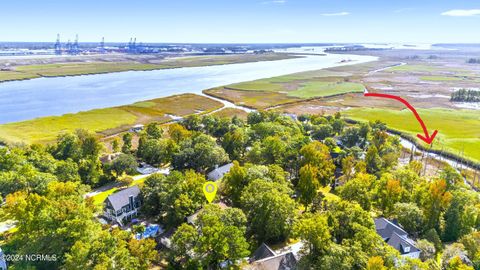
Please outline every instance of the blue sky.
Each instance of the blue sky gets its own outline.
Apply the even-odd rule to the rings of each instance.
[[[131,36],[142,42],[252,43],[341,42],[401,42],[436,43],[440,42],[459,43],[480,43],[480,3],[475,0],[468,1],[462,0],[449,1],[443,0],[382,0],[202,0],[176,0],[172,1],[158,0],[79,0],[75,1],[63,0],[18,0],[10,1],[4,0],[0,5],[0,41],[54,41],[58,32],[64,41],[78,33],[81,41],[99,41],[103,35],[107,42],[127,42]]]

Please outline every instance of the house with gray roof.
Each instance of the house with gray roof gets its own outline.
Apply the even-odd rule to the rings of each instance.
[[[7,268],[6,259],[5,261],[4,254],[1,248],[0,249],[0,270],[6,270]]]
[[[123,227],[124,223],[130,220],[138,214],[141,205],[140,196],[140,190],[138,186],[133,186],[112,194],[108,196],[104,203],[104,216],[113,223],[117,223]]]
[[[216,168],[207,174],[207,179],[210,181],[217,181],[221,179],[224,175],[228,173],[233,165],[233,163],[228,163],[228,164],[218,167],[217,165]]]
[[[298,261],[292,252],[289,252],[277,255],[258,260],[252,263],[243,269],[250,270],[293,270],[297,269],[297,265]]]
[[[271,257],[276,255],[274,251],[267,245],[264,243],[261,244],[252,254],[249,259],[250,264],[251,263],[255,261],[261,260],[266,258]]]
[[[300,257],[296,249],[291,246],[287,249],[282,250],[277,253],[264,243],[261,244],[254,253],[253,252],[249,259],[249,265],[243,267],[242,269],[247,270],[293,270],[297,269],[298,261]]]
[[[377,233],[379,234],[386,243],[394,248],[399,251],[402,256],[413,258],[419,258],[421,252],[415,245],[414,241],[408,237],[408,233],[397,223],[389,220],[382,217],[374,220]]]

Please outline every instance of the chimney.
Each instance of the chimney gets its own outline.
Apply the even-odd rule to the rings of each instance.
[[[129,198],[129,202],[131,210],[135,209],[134,208],[134,202],[133,195],[130,195]]]
[[[391,222],[396,225],[399,226],[400,226],[400,225],[397,218],[394,218],[394,220],[393,218]]]

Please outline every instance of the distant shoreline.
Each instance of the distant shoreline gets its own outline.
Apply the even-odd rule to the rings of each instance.
[[[30,74],[39,77],[31,77],[15,79],[1,79],[2,72],[14,72],[28,74],[27,72],[13,70],[9,71],[0,71],[0,83],[30,80],[45,78],[71,77],[80,76],[84,76],[115,73],[135,71],[148,71],[161,70],[176,69],[188,67],[194,67],[217,66],[246,63],[263,62],[275,61],[298,58],[305,57],[298,54],[284,53],[268,53],[270,54],[258,55],[260,59],[255,59],[244,61],[242,60],[229,62],[209,63],[200,63],[197,65],[190,65],[166,66],[161,63],[157,64],[146,64],[151,66],[148,68],[126,68],[122,70],[110,70],[104,71],[84,72],[76,74],[61,74],[49,76],[38,73]],[[131,62],[65,62],[59,63],[44,64],[44,66],[48,67],[48,65],[62,65],[66,66],[74,64],[84,65],[103,64],[121,64],[130,65],[134,64],[139,66],[146,65],[141,63]],[[219,57],[245,56],[250,57],[254,54],[234,55],[236,54],[228,54],[224,55],[215,55],[193,56],[192,57],[186,56],[177,57],[168,59],[173,61],[180,60],[183,58],[188,58],[199,57],[200,60],[203,57]],[[260,56],[273,56],[271,55],[278,56],[277,58],[273,57],[270,59],[266,58],[264,59]],[[17,67],[41,66],[43,65],[21,65]]]

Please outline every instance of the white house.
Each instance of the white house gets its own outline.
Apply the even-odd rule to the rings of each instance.
[[[112,222],[117,223],[123,226],[124,222],[128,221],[137,216],[139,210],[141,205],[140,198],[140,190],[138,186],[132,186],[108,196],[104,203],[104,216]]]

